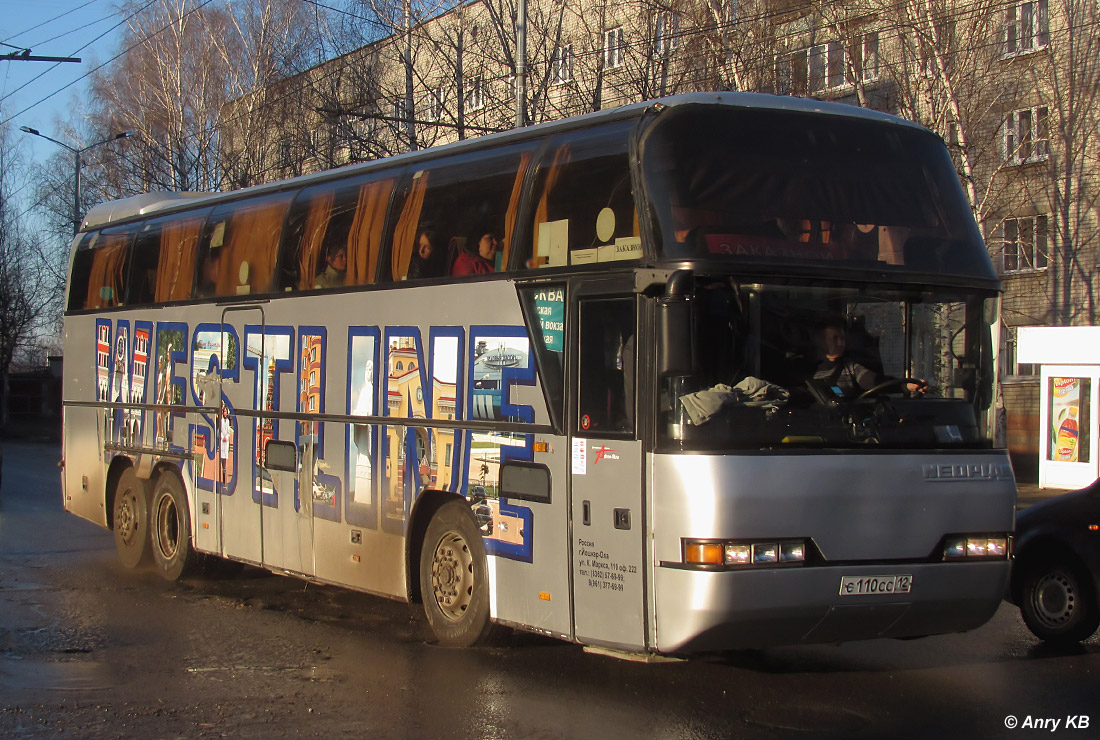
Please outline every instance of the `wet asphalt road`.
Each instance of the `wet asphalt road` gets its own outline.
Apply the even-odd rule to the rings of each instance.
[[[277,738],[300,737],[438,738],[807,738],[1100,736],[1100,637],[1070,652],[1045,649],[1026,631],[1015,608],[1004,604],[991,623],[971,633],[904,642],[886,641],[740,652],[671,663],[641,665],[586,653],[576,646],[515,633],[500,647],[457,651],[432,646],[424,618],[403,604],[248,570],[169,584],[154,574],[126,571],[116,561],[111,533],[61,511],[56,446],[5,442],[0,511],[0,738]],[[1007,727],[1055,719],[1058,731]],[[1089,729],[1065,728],[1066,717],[1088,716]]]

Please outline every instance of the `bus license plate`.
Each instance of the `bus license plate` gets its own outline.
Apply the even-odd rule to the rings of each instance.
[[[839,592],[840,596],[849,595],[874,595],[910,593],[912,585],[912,575],[893,575],[891,576],[842,576]]]

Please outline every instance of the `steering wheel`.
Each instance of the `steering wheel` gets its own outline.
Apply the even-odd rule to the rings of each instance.
[[[911,383],[921,387],[927,388],[927,383],[919,379],[907,377],[891,378],[880,382],[858,395],[855,400],[860,401],[876,393],[896,385],[906,386]]]

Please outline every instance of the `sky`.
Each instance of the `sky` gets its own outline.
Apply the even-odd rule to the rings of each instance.
[[[81,57],[81,63],[60,63],[25,61],[0,61],[0,120],[8,121],[14,136],[22,137],[33,162],[41,163],[58,150],[57,146],[40,138],[19,132],[20,126],[27,126],[72,145],[80,144],[58,134],[58,122],[82,113],[90,71],[111,59],[117,53],[122,17],[114,0],[0,0],[0,54],[7,54],[29,48],[32,55],[59,57]]]

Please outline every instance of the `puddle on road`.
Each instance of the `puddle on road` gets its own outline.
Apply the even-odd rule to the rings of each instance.
[[[112,687],[107,666],[97,661],[45,661],[8,658],[0,660],[0,688],[6,691],[29,690],[58,691],[73,691],[110,690]]]

